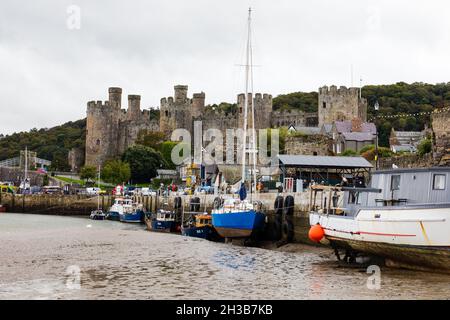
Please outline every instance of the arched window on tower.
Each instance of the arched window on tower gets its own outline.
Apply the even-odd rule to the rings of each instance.
[[[98,140],[97,138],[96,145],[100,145],[101,142],[99,138]]]
[[[166,109],[165,114],[165,116],[168,117],[169,115],[168,111]]]

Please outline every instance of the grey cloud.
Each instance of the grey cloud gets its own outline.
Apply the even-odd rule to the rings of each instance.
[[[49,1],[3,0],[0,6],[0,133],[8,133],[38,127],[48,127],[84,117],[87,100],[106,99],[108,86],[122,86],[125,94],[141,94],[143,107],[157,107],[161,97],[171,95],[175,83],[189,84],[190,92],[205,91],[208,103],[235,100],[236,94],[242,91],[242,70],[236,64],[242,63],[245,34],[246,10],[250,4],[254,9],[254,43],[255,69],[255,90],[268,92],[274,95],[295,91],[312,91],[325,84],[350,85],[350,64],[354,66],[355,86],[361,74],[366,84],[421,81],[433,83],[447,81],[450,68],[447,62],[450,51],[448,10],[450,6],[445,0],[424,1],[344,0],[272,1],[268,0],[238,1],[184,0],[156,1],[134,0],[130,1],[82,0]],[[81,8],[81,30],[71,30],[66,27],[67,7],[73,4]]]

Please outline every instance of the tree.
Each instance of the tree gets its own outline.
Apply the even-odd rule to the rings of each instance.
[[[108,160],[104,165],[102,172],[102,176],[104,181],[115,184],[125,183],[130,179],[131,175],[130,165],[127,163],[120,160]]]
[[[87,181],[95,179],[95,178],[97,174],[97,170],[95,166],[85,166],[81,168],[80,173],[80,178]]]
[[[145,146],[139,145],[135,145],[128,148],[123,155],[122,160],[129,163],[131,171],[131,177],[134,182],[149,182],[150,179],[157,176],[157,169],[167,166],[165,162],[161,153],[151,148]]]
[[[175,169],[176,166],[175,165],[172,161],[171,156],[173,148],[180,142],[168,141],[166,141],[161,144],[160,149],[159,149],[168,169]]]
[[[164,142],[165,138],[165,134],[162,132],[143,130],[139,132],[137,140],[136,139],[136,144],[137,144],[152,148],[156,150],[160,150],[161,144]]]

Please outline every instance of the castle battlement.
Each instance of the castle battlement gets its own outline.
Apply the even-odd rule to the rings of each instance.
[[[336,85],[329,86],[331,87],[326,86],[319,88],[319,95],[331,95],[329,96],[338,95],[355,96],[359,97],[359,92],[360,88],[354,87],[347,88],[346,86],[340,86],[338,89]]]
[[[93,109],[110,109],[110,105],[109,101],[104,101],[98,100],[96,101],[89,101],[87,104],[88,112],[89,110],[93,111]]]

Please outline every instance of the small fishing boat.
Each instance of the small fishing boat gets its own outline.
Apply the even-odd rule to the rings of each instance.
[[[144,212],[142,204],[135,203],[131,198],[118,197],[112,206],[109,210],[106,218],[109,220],[125,222],[139,223],[143,221],[144,217]]]
[[[220,203],[216,203],[212,212],[212,223],[219,235],[225,238],[247,238],[254,237],[264,229],[266,220],[266,216],[262,211],[262,206],[260,202],[251,200],[253,197],[252,192],[256,187],[257,183],[256,172],[257,163],[256,158],[257,152],[254,103],[250,103],[249,99],[253,96],[249,91],[249,82],[253,83],[252,75],[251,36],[251,9],[249,9],[248,16],[248,32],[245,70],[246,68],[245,85],[245,101],[243,111],[244,112],[242,148],[242,177],[240,182],[239,199],[230,198],[226,199],[222,199],[218,198]],[[250,182],[250,200],[247,199],[246,180],[247,176],[246,161],[247,153],[252,155],[252,178]],[[249,125],[249,108],[251,119],[251,128]],[[249,146],[247,146],[247,137],[250,139]]]
[[[101,210],[93,210],[90,215],[90,219],[95,220],[105,220],[106,218],[106,214]]]
[[[324,237],[335,250],[337,257],[341,260],[340,251],[345,252],[344,261],[355,262],[357,256],[363,254],[384,258],[386,265],[416,269],[438,270],[450,272],[450,189],[447,184],[450,179],[450,168],[430,168],[426,169],[401,169],[378,171],[373,174],[370,188],[312,186],[310,200],[310,239],[319,243]]]
[[[183,236],[195,237],[213,241],[217,241],[221,240],[221,238],[215,229],[212,224],[212,215],[205,213],[199,214],[194,215],[192,220],[186,226],[182,225],[181,231]]]
[[[173,232],[180,232],[180,224],[176,220],[176,213],[169,210],[159,209],[155,215],[151,214],[145,214],[145,223],[149,231],[164,232],[168,233]]]

